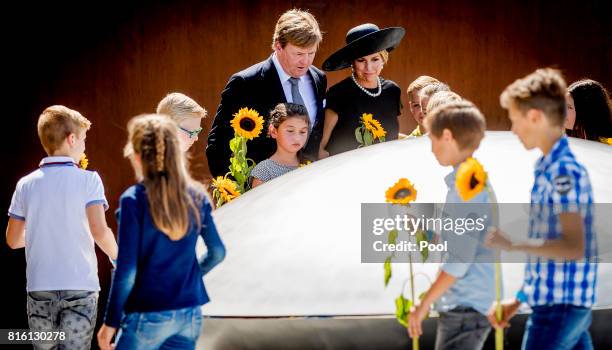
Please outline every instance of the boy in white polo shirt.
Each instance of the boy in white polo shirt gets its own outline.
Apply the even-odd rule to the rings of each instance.
[[[94,241],[112,260],[117,258],[117,245],[113,234],[107,225],[104,212],[108,207],[102,182],[98,173],[81,169],[76,165],[85,151],[85,137],[91,123],[78,112],[62,106],[50,106],[40,116],[38,122],[38,136],[48,156],[40,162],[40,168],[20,179],[14,192],[9,210],[9,220],[6,232],[7,244],[14,249],[26,247],[27,309],[30,330],[34,332],[49,331],[65,331],[65,339],[57,338],[65,348],[89,349],[96,320],[99,285]],[[39,349],[56,347],[58,343],[35,343],[34,347]]]

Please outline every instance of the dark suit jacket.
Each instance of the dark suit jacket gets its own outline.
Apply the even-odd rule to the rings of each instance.
[[[247,157],[252,159],[257,163],[270,157],[276,151],[276,143],[274,139],[267,137],[268,120],[270,112],[277,104],[286,101],[281,82],[271,57],[265,60],[231,76],[221,95],[221,101],[219,105],[209,134],[206,152],[209,168],[213,176],[222,176],[228,172],[230,154],[229,141],[235,136],[230,122],[233,118],[233,114],[243,107],[254,108],[266,121],[261,135],[247,143],[248,150]],[[316,160],[323,129],[324,117],[323,102],[327,85],[326,75],[315,67],[311,66],[308,73],[312,80],[317,101],[317,117],[304,152],[307,158]]]

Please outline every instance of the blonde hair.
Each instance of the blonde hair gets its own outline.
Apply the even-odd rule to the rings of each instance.
[[[383,61],[383,65],[387,63],[388,61],[389,55],[388,51],[384,50],[374,53],[380,55],[380,56]],[[355,65],[355,62],[358,62],[356,61],[362,57],[357,57],[351,64],[351,69],[354,69]],[[361,56],[364,57],[366,56]],[[369,56],[368,54],[367,56]]]
[[[425,111],[431,111],[440,106],[447,103],[460,101],[462,100],[461,96],[454,92],[450,91],[440,91],[433,94],[430,98],[426,107]]]
[[[419,98],[429,98],[435,94],[435,93],[443,91],[451,91],[449,86],[447,84],[440,82],[436,82],[438,83],[434,83],[426,85],[426,86],[419,90]]]
[[[295,9],[287,11],[281,15],[276,24],[272,42],[272,50],[278,41],[283,49],[289,43],[298,47],[305,48],[310,47],[314,45],[318,46],[322,39],[322,35],[318,23],[312,14],[306,11]]]
[[[409,86],[407,90],[407,93],[411,98],[411,94],[416,91],[420,90],[426,86],[431,84],[438,83],[439,83],[439,80],[435,78],[428,76],[422,75],[424,76],[420,76],[412,82]]]
[[[566,102],[565,98],[567,91],[567,85],[559,70],[548,68],[542,68],[522,78],[515,81],[507,87],[500,96],[500,103],[503,108],[508,109],[513,102],[523,112],[533,109],[542,110],[550,122],[557,126],[561,126],[564,124],[566,112]]]
[[[54,105],[45,109],[39,117],[37,125],[38,136],[44,149],[48,155],[51,155],[61,147],[63,143],[70,134],[79,134],[83,131],[87,131],[91,126],[91,122],[80,114],[79,112],[68,108],[62,105]]]
[[[173,92],[165,96],[159,103],[156,110],[157,114],[164,114],[169,116],[178,123],[190,118],[205,118],[207,115],[207,111],[191,98],[181,93]]]
[[[134,153],[140,156],[142,170],[143,182],[146,189],[150,212],[155,226],[172,240],[179,240],[190,230],[190,219],[194,220],[197,228],[201,225],[199,208],[206,195],[203,186],[192,179],[187,170],[184,154],[180,149],[177,136],[177,128],[175,122],[163,115],[151,114],[134,117],[128,123],[128,142],[125,149],[127,155]]]
[[[477,149],[484,135],[486,128],[486,122],[484,117],[475,105],[469,101],[463,100],[464,101],[451,102],[441,105],[431,111],[425,118],[425,123],[429,132],[436,137],[440,137],[445,129],[450,130],[460,149],[469,149],[473,150]]]
[[[379,52],[380,55],[383,60],[384,65],[385,64],[387,63],[389,58],[389,54],[387,50],[383,50]]]

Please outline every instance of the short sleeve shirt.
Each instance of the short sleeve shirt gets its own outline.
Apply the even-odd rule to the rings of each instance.
[[[83,290],[96,291],[100,290],[97,272],[97,259],[85,209],[90,205],[102,204],[106,210],[108,206],[100,176],[96,172],[79,169],[70,157],[47,157],[42,160],[39,169],[20,179],[14,192],[8,214],[13,218],[27,222],[25,236],[27,291],[67,290]]]

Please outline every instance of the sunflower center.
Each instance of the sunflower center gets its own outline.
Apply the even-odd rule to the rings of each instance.
[[[394,195],[394,199],[402,199],[411,195],[411,191],[408,189],[399,189]]]
[[[475,172],[474,174],[473,172],[470,178],[470,181],[469,186],[472,191],[479,183],[475,176]]]
[[[254,121],[253,120],[248,118],[243,118],[245,119],[240,120],[240,127],[244,130],[245,130],[249,132],[253,130],[254,129],[256,125]]]

